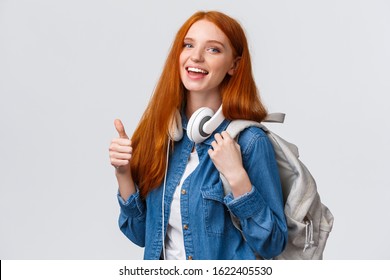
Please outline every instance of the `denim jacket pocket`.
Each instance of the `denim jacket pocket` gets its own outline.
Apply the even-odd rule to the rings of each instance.
[[[226,206],[224,202],[224,198],[225,194],[221,182],[219,182],[213,185],[205,185],[201,187],[201,192],[203,200],[203,211],[205,226],[206,230],[208,234],[214,234],[221,235],[228,231],[228,228],[233,227],[232,223],[230,219],[230,215]]]

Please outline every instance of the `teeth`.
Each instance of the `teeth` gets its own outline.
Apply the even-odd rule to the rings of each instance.
[[[208,74],[208,72],[202,69],[192,67],[188,67],[188,69],[186,70],[193,72],[205,74]]]

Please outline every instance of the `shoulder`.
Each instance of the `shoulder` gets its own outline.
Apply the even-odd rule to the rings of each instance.
[[[247,145],[250,142],[260,138],[268,138],[266,132],[262,129],[258,127],[252,126],[245,129],[239,133],[239,137],[238,140],[239,144]]]
[[[250,127],[245,129],[241,132],[240,133],[238,137],[238,143],[240,146],[243,154],[248,154],[252,152],[254,148],[261,146],[263,150],[264,149],[271,148],[270,142],[268,138],[267,133],[262,129],[258,127],[252,126]]]

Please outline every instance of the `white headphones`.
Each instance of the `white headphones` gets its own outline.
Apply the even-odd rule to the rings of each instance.
[[[215,114],[213,110],[207,107],[202,107],[195,111],[192,115],[188,123],[187,128],[187,135],[189,139],[196,143],[200,143],[207,139],[213,132],[225,119],[222,110],[222,104]],[[172,124],[169,134],[171,139],[175,141],[181,140],[183,136],[183,131],[181,119],[180,114],[177,112]]]

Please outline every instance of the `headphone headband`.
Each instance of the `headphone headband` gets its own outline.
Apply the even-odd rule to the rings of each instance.
[[[187,134],[190,140],[196,143],[200,143],[207,139],[213,132],[225,119],[223,115],[222,108],[222,104],[215,114],[213,110],[207,107],[202,107],[195,111],[192,115],[188,123],[187,128]],[[180,113],[177,111],[173,120],[172,119],[171,127],[169,132],[169,136],[172,140],[177,141],[181,140],[183,136],[183,131]]]

